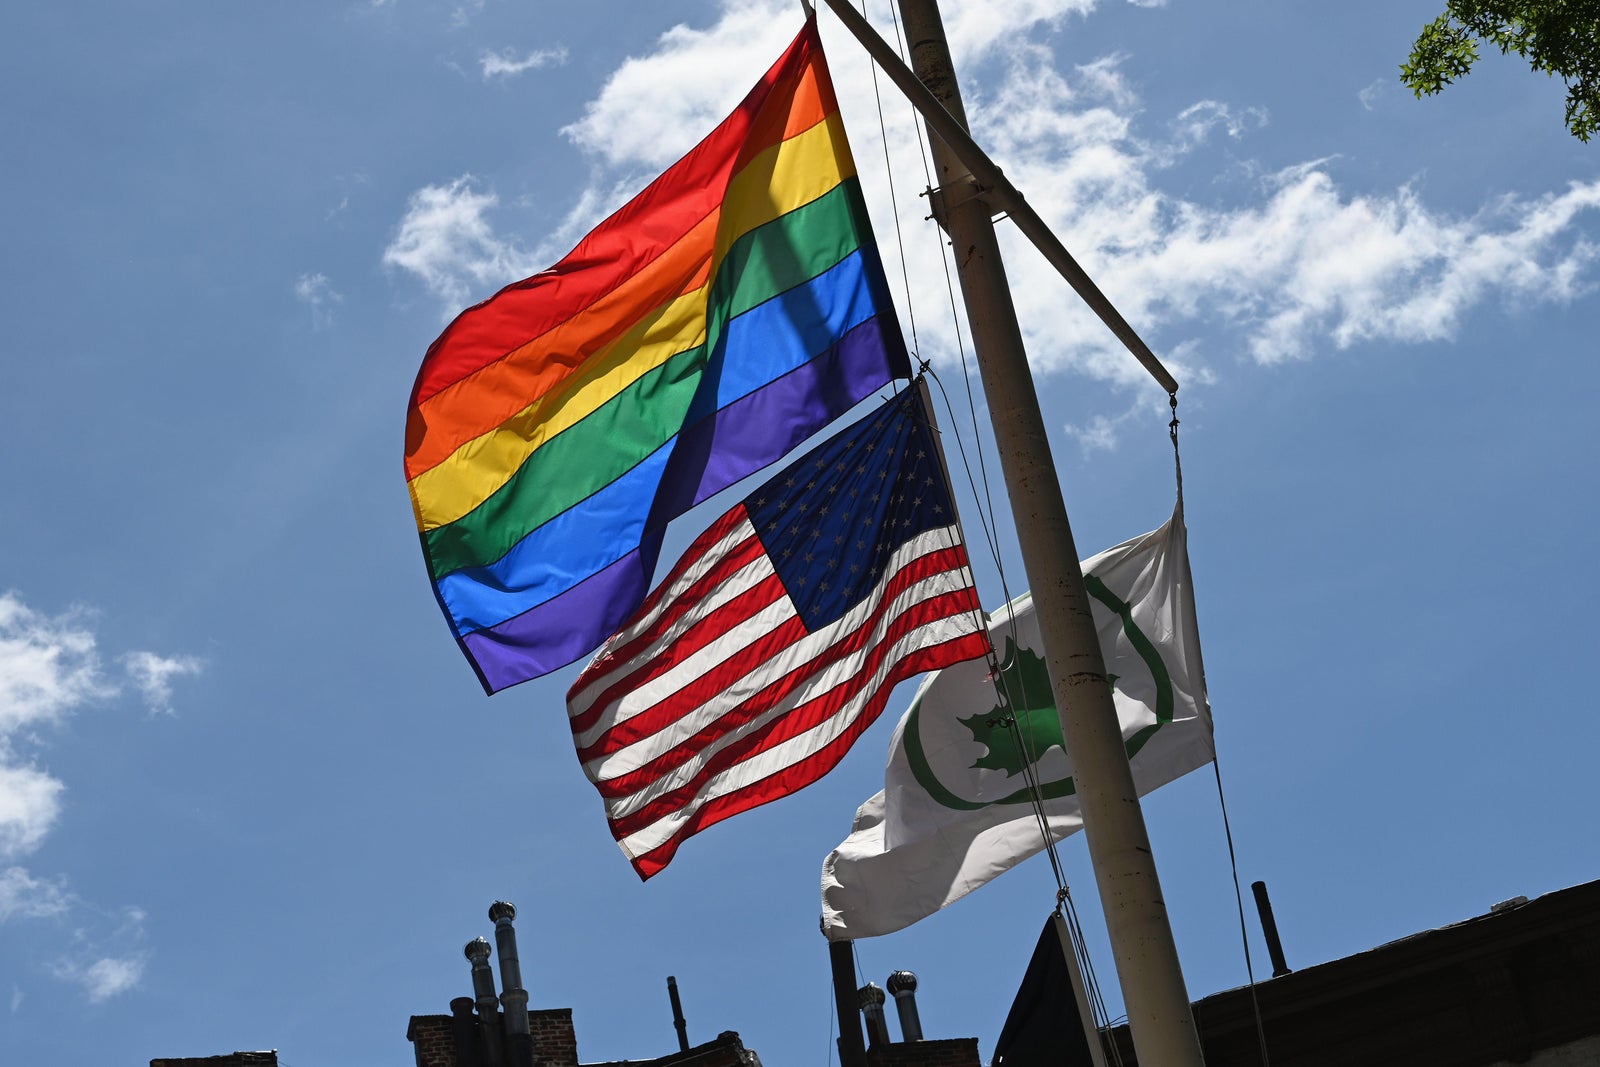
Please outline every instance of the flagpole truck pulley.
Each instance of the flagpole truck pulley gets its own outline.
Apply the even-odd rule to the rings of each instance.
[[[920,110],[935,136],[931,145],[939,181],[945,189],[976,187],[981,195],[947,203],[941,221],[956,251],[959,278],[1022,554],[1034,596],[1053,691],[1068,751],[1072,754],[1086,837],[1135,1045],[1141,1061],[1156,1067],[1202,1067],[1203,1059],[1140,804],[1128,762],[1058,477],[1008,286],[992,219],[997,210],[1007,211],[1030,238],[1060,250],[1050,261],[1171,394],[1176,382],[967,134],[964,112],[936,0],[898,0],[916,76],[905,85],[905,67],[845,0],[826,2]]]

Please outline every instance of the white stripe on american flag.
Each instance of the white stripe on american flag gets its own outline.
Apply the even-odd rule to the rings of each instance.
[[[608,794],[607,784],[684,745],[765,690],[775,679],[804,667],[804,685],[743,725],[743,732],[754,731],[814,696],[849,681],[896,620],[922,602],[957,590],[969,584],[964,569],[942,571],[914,584],[874,611],[870,601],[817,632],[752,658],[736,681],[719,684],[709,698],[691,707],[676,721],[661,724],[659,729],[609,757],[601,756],[584,766],[592,781]],[[631,801],[616,799],[607,804],[613,818],[627,815],[655,795],[681,787],[737,735],[727,735],[694,749],[695,755],[660,776],[650,789],[635,793]],[[819,663],[826,653],[868,624],[872,625],[856,651],[830,663]],[[787,618],[799,622],[787,597],[779,603]],[[888,585],[890,571],[879,585]],[[735,630],[729,641],[741,635]]]
[[[740,676],[715,679],[715,691],[676,721],[651,723],[649,733],[609,756],[602,754],[585,761],[585,771],[597,785],[630,772],[686,740],[756,694],[786,671],[774,673],[768,665],[779,655],[793,668],[812,661],[875,615],[883,616],[880,628],[918,601],[969,584],[964,569],[924,581],[903,592],[891,606],[876,603],[894,575],[925,555],[959,544],[953,528],[945,527],[917,536],[892,553],[876,590],[829,627],[771,650],[758,647],[761,639],[797,617],[792,602],[785,596],[750,621],[734,624],[726,633],[673,669],[633,690],[620,671],[650,671],[660,650],[654,648],[594,681],[608,689],[615,686],[622,696],[603,709],[595,728],[586,732],[581,748],[603,742],[605,733],[646,713],[749,649],[756,653],[740,666]],[[747,569],[775,577],[764,555]],[[717,630],[715,613],[687,608]],[[802,698],[796,694],[771,711],[776,715]],[[681,781],[664,782],[664,790],[676,788]],[[590,681],[581,677],[577,685],[588,688]]]
[[[600,781],[629,772],[697,731],[708,722],[749,697],[772,679],[755,685],[748,680],[751,672],[758,670],[770,657],[760,655],[759,642],[798,618],[791,600],[782,596],[752,618],[733,626],[673,668],[648,681],[609,708],[594,743],[599,749],[593,757],[583,759],[586,771],[598,775]],[[720,669],[729,670],[729,661],[743,654],[748,662],[742,663],[744,678],[715,694],[708,702],[696,704],[696,713],[667,723],[649,714],[688,686]],[[640,734],[629,742],[618,736],[615,728],[639,720]],[[603,762],[608,763],[604,771],[590,770]],[[614,749],[608,758],[606,749]]]
[[[685,614],[663,629],[659,637],[648,642],[631,655],[626,654],[636,632],[646,629],[643,625],[616,634],[601,652],[603,656],[609,649],[621,654],[603,661],[597,660],[580,681],[581,691],[575,688],[570,710],[574,720],[574,740],[580,750],[592,744],[607,731],[646,705],[635,694],[603,704],[600,699],[607,695],[621,693],[640,668],[657,665],[660,657],[683,639],[687,630],[708,615],[713,614],[734,599],[776,576],[766,556],[762,553],[743,566],[702,600],[698,611]],[[666,682],[654,677],[643,684],[652,691],[659,691]],[[687,665],[680,663],[666,670],[665,676],[681,676]],[[742,525],[753,539],[754,535],[747,521]],[[580,718],[590,724],[579,730]]]
[[[897,575],[924,557],[960,546],[955,528],[947,527],[918,536],[894,553],[873,593],[835,623],[773,649],[757,648],[738,679],[716,679],[709,696],[676,721],[667,713],[614,753],[596,755],[584,768],[601,789],[669,754],[680,761],[660,774],[644,774],[637,790],[607,799],[607,812],[626,852],[635,860],[671,842],[706,804],[737,793],[819,753],[852,729],[865,711],[874,719],[888,695],[884,682],[903,670],[901,660],[980,633],[966,564],[923,576],[886,603],[882,599]],[[662,609],[746,541],[747,519],[716,538],[716,546],[662,586],[663,595],[634,626],[618,634],[573,687],[573,706],[593,722],[579,737],[580,747],[604,746],[608,733],[708,675],[755,642],[796,618],[788,597],[747,621],[735,618],[728,632],[630,694],[626,682],[631,673],[647,674],[670,642],[665,638],[647,641],[626,657],[614,656],[658,620]],[[702,747],[686,744],[784,675],[812,664],[802,688]],[[696,786],[695,781],[719,753],[765,729],[782,736],[787,725],[795,732],[764,748],[761,743]],[[772,571],[764,556],[738,571],[739,589],[751,589]],[[885,647],[886,634],[919,606],[935,613]],[[710,596],[689,613],[714,626],[716,610],[703,605],[725,606],[733,596]],[[861,646],[833,663],[814,662],[853,636]],[[853,677],[875,658],[876,664],[865,681]],[[600,707],[593,702],[606,692],[622,695]],[[847,692],[850,699],[831,711],[827,705]],[[801,713],[793,725],[778,722],[798,709]],[[815,723],[804,721],[808,712],[824,716]],[[673,628],[679,636],[689,628],[681,624]],[[658,813],[639,816],[654,804]],[[856,632],[871,621],[871,632]],[[981,654],[981,643],[966,654]],[[810,773],[795,789],[816,777]]]
[[[702,806],[779,772],[825,747],[857,721],[870,699],[877,698],[879,712],[888,695],[882,684],[908,649],[935,646],[976,632],[962,618],[946,617],[914,630],[895,644],[872,677],[865,682],[842,708],[822,720],[817,726],[770,749],[764,750],[716,775],[699,789],[692,801],[618,842],[631,859],[642,856],[669,842]]]
[[[741,508],[725,514],[720,522],[704,532],[696,541],[696,547],[715,537],[714,543],[706,547],[703,553],[687,552],[677,568],[652,594],[631,624],[608,640],[568,694],[569,715],[575,719],[582,717],[610,684],[590,685],[591,672],[603,670],[610,674],[630,668],[627,659],[611,664],[608,658],[626,650],[626,646],[656,626],[664,610],[680,598],[742,544],[756,536],[747,516]],[[681,635],[692,620],[679,616],[667,627],[653,646],[658,649]],[[746,589],[750,583],[737,576],[719,586],[717,596],[725,589],[729,598]],[[760,543],[756,540],[752,557],[762,555]]]

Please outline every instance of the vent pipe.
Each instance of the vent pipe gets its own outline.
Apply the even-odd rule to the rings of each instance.
[[[488,915],[495,925],[495,938],[503,988],[500,1000],[505,1012],[507,1067],[532,1067],[532,1046],[527,1008],[529,996],[522,985],[513,920],[517,912],[513,904],[497,900],[489,909]]]
[[[903,1041],[914,1042],[923,1040],[923,1034],[915,998],[917,979],[913,972],[906,970],[898,970],[891,974],[887,980],[888,993],[894,997]]]
[[[472,980],[480,1024],[482,1031],[489,1064],[499,1067],[503,1062],[501,1052],[501,1029],[499,1023],[499,1007],[496,995],[493,974],[488,964],[491,948],[488,941],[478,936],[466,944],[463,951],[465,956],[471,963]]]
[[[687,1035],[686,1020],[683,1013],[678,987],[674,976],[668,976],[667,985],[673,1016],[673,1022],[676,1033],[680,1051],[688,1051],[690,1047]]]
[[[1251,884],[1269,953],[1274,969],[1273,974],[1274,978],[1291,973],[1291,969],[1287,965],[1267,890],[1264,881],[1257,881]]]
[[[882,988],[871,982],[857,990],[860,1008],[866,1020],[869,1048],[877,1048],[891,1043],[884,1007],[887,998]]]

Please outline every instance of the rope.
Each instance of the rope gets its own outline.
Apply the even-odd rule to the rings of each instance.
[[[828,1026],[828,1040],[824,1063],[824,1067],[832,1067],[837,1050],[837,1043],[835,1037],[836,1009],[837,1005],[836,998],[830,988],[827,1008]]]
[[[1253,973],[1253,965],[1237,864],[1236,852],[1227,810],[1218,755],[1213,751],[1213,765],[1228,851],[1231,873],[1236,899],[1243,952],[1262,1067],[1270,1067],[1267,1041]],[[1181,522],[1184,514],[1183,481],[1178,433],[1180,422],[1177,415],[1177,395],[1173,392],[1168,394],[1172,418],[1168,424],[1174,457],[1177,513]]]
[[[1110,1037],[1110,1019],[1094,967],[1085,942],[1053,835],[1050,830],[1031,732],[1022,729],[1003,683],[1004,668],[991,641],[989,645],[989,668],[999,702],[1011,712],[1004,719],[1024,757],[1023,775],[1038,828],[1057,886],[1057,908],[1065,906],[1068,927],[1098,1034],[1117,1067],[1122,1067],[1120,1052]],[[969,360],[956,297],[950,248],[945,240],[938,241],[958,359],[962,368],[968,419],[974,439],[978,475],[976,479],[951,401],[941,378],[924,363],[924,368],[938,387],[949,415],[963,468],[978,508],[980,525],[1005,598],[1006,622],[1015,630],[1015,608],[999,544],[997,523],[990,520],[996,512],[979,423]],[[913,126],[930,196],[933,190],[933,175],[929,150],[921,125],[913,112]],[[897,52],[903,60],[907,59],[903,30],[891,3]],[[1018,675],[1023,706],[1031,706],[1020,671]],[[902,247],[902,268],[906,263]]]
[[[968,360],[952,275],[951,254],[946,240],[938,240],[938,245],[947,288],[947,294],[957,351],[963,372],[963,378],[978,459],[978,467],[983,485],[982,497],[974,490],[974,498],[981,499],[990,512],[995,511],[983,447],[982,435],[977,430],[978,419]],[[912,127],[916,138],[928,196],[933,192],[933,175],[930,149],[923,135],[923,127],[915,108],[907,102],[912,118]],[[903,63],[908,61],[906,45],[896,6],[891,3],[890,8],[894,26],[896,51]],[[998,542],[991,542],[991,553],[1000,569]],[[1004,573],[1001,567],[1000,574],[1004,585]],[[1006,593],[1007,603],[1012,598]]]
[[[1214,753],[1213,764],[1226,837],[1239,917],[1242,944],[1259,1047],[1262,1067],[1270,1067],[1266,1036],[1254,976],[1244,909],[1233,840],[1227,812],[1219,761]]]
[[[1068,889],[1058,890],[1057,911],[1063,915],[1084,982],[1085,992],[1103,1049],[1108,1053],[1108,1061],[1119,1067],[1124,1067],[1120,1051],[1111,1034],[1111,1022],[1097,977],[1094,972],[1075,904]]]
[[[1171,411],[1171,420],[1169,424],[1169,437],[1173,448],[1175,469],[1177,508],[1180,518],[1184,515],[1183,478],[1179,448],[1178,430],[1180,423],[1177,414],[1177,392],[1169,392],[1169,403]]]
[[[880,90],[878,66],[869,59],[867,64],[871,70],[877,111],[880,125],[880,136],[889,188],[907,310],[908,323],[912,338],[911,350],[918,360],[922,370],[926,371],[930,364],[921,356],[910,285],[905,244],[901,222],[898,198],[895,189],[893,169],[889,151],[888,136]],[[867,0],[861,0],[862,16],[867,17]]]
[[[950,420],[962,467],[976,503],[984,540],[1002,586],[1007,623],[1015,628],[1015,608],[1000,548],[993,495],[978,417],[975,394],[954,284],[951,255],[947,242],[941,239],[939,245],[957,353],[961,366],[978,472],[976,478],[947,388],[920,351],[914,314],[904,237],[897,201],[877,69],[873,63],[873,84],[894,214],[912,343],[922,371],[937,385]],[[1111,1022],[1049,824],[1031,731],[1023,730],[1004,684],[1004,665],[990,640],[988,644],[988,664],[998,700],[1005,709],[1004,722],[1024,756],[1023,775],[1033,811],[1057,886],[1057,909],[1063,908],[1097,1030],[1113,1064],[1122,1067],[1120,1052],[1110,1037]],[[933,190],[933,174],[928,146],[913,108],[912,122],[930,196]],[[894,4],[890,4],[897,51],[903,61],[907,58],[904,35]],[[1018,671],[1019,697],[1024,707],[1032,707],[1024,680]],[[866,16],[868,0],[861,0],[862,13]],[[1173,422],[1174,446],[1177,421]]]

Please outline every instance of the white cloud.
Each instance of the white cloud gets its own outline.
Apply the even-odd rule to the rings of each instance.
[[[1071,15],[1087,16],[1098,6],[1097,0],[957,0],[942,5],[942,18],[956,67],[960,70],[1020,39],[1037,36],[1060,25]]]
[[[1587,289],[1596,249],[1576,226],[1579,214],[1600,207],[1600,181],[1530,199],[1501,198],[1468,217],[1431,209],[1409,185],[1371,195],[1342,190],[1326,159],[1268,173],[1242,205],[1216,206],[1169,194],[1160,187],[1161,171],[1200,147],[1214,129],[1240,138],[1266,117],[1207,101],[1180,114],[1173,139],[1153,142],[1136,134],[1124,89],[1108,83],[1104,68],[1089,78],[1066,78],[1042,47],[1019,45],[1007,84],[980,100],[974,124],[985,130],[1010,175],[1127,317],[1151,341],[1160,333],[1170,348],[1193,337],[1202,326],[1218,326],[1259,363],[1273,363],[1364,342],[1413,343],[1453,338],[1466,311],[1492,298],[1524,303],[1569,301]],[[1105,379],[1135,381],[1142,375],[1099,324],[1079,309],[1063,310],[1062,285],[1035,254],[1012,240],[1008,263],[1033,358],[1042,369],[1070,366]]]
[[[16,753],[18,743],[30,739],[36,728],[56,722],[76,706],[111,695],[115,691],[102,680],[94,635],[75,613],[52,619],[30,610],[14,592],[0,593],[0,857],[21,855],[36,849],[58,817],[63,784]]]
[[[16,856],[28,853],[37,848],[54,824],[60,812],[60,796],[64,789],[64,783],[35,767],[16,763],[10,752],[0,752],[0,857]]]
[[[649,54],[628,58],[607,80],[599,95],[586,106],[584,116],[561,132],[608,166],[643,165],[658,169],[675,161],[726,115],[789,42],[798,27],[793,0],[724,0],[718,20],[706,30],[680,24],[663,33]],[[1093,10],[1098,0],[959,0],[944,4],[944,20],[958,66],[986,58],[1006,39]],[[837,83],[860,77],[859,89],[870,98],[871,88],[864,60],[856,62],[860,49],[852,39],[844,49],[834,49],[833,73]],[[892,39],[893,27],[885,20],[879,31]],[[825,21],[823,34],[831,36],[836,27]]]
[[[12,919],[49,919],[73,923],[69,953],[48,966],[48,970],[58,978],[81,985],[90,1001],[97,1004],[137,986],[143,975],[147,954],[144,948],[146,912],[138,908],[123,908],[114,927],[108,927],[107,916],[97,913],[67,889],[64,879],[35,878],[27,869],[15,866],[0,872],[0,922]],[[11,1009],[14,1014],[24,998],[20,986],[13,986]]]
[[[121,957],[102,957],[86,963],[61,961],[52,969],[58,978],[81,984],[92,1003],[100,1003],[136,987],[142,978],[146,961],[142,955]]]
[[[114,916],[99,915],[92,920],[93,931],[80,926],[73,930],[71,947],[47,968],[58,978],[81,985],[91,1003],[99,1003],[137,987],[143,976],[149,955],[146,945],[146,913],[138,907],[127,907],[115,916],[116,926],[107,929],[107,921]]]
[[[293,288],[297,299],[308,306],[312,315],[313,325],[320,330],[332,324],[334,306],[343,302],[343,296],[333,288],[327,276],[319,272],[302,274],[297,278]],[[336,211],[343,210],[348,201],[347,196]]]
[[[528,71],[565,63],[568,53],[564,45],[555,48],[530,51],[520,57],[511,49],[506,49],[499,53],[485,51],[480,58],[483,79],[514,77]]]
[[[484,9],[487,0],[468,0],[468,2],[456,5],[452,13],[452,25],[458,28],[463,27],[469,24],[473,16],[481,13]]]
[[[104,957],[89,965],[82,973],[80,978],[92,1002],[101,1002],[136,986],[142,977],[145,964],[143,959],[138,957],[119,958]]]
[[[676,160],[727,114],[792,38],[797,28],[797,6],[790,0],[762,0],[748,3],[726,3],[719,21],[705,31],[678,24],[664,33],[648,55],[626,59],[587,106],[583,118],[563,129],[562,133],[606,166],[643,165],[657,170]]]
[[[500,203],[493,192],[479,192],[473,175],[464,175],[444,185],[430,185],[412,194],[399,230],[383,254],[384,265],[398,267],[419,276],[428,289],[450,305],[458,305],[472,298],[480,298],[529,271],[527,259],[514,243],[497,237],[484,214]]]
[[[1062,428],[1067,436],[1077,441],[1085,454],[1097,451],[1115,451],[1125,429],[1132,425],[1142,425],[1151,433],[1155,428],[1168,425],[1173,415],[1166,398],[1148,390],[1137,393],[1129,407],[1120,413],[1111,415],[1096,414],[1085,423],[1067,423]],[[1186,372],[1179,377],[1181,381],[1193,383],[1210,383],[1212,376],[1202,368],[1197,368],[1191,373]],[[1183,346],[1166,361],[1169,366],[1186,367],[1187,353]]]
[[[1118,428],[1117,421],[1102,415],[1095,415],[1086,425],[1068,424],[1063,427],[1067,434],[1079,442],[1085,453],[1096,451],[1115,451],[1118,439]]]
[[[0,922],[15,918],[50,918],[65,914],[73,902],[72,896],[66,889],[63,881],[33,877],[28,870],[19,866],[14,866],[0,872]]]
[[[203,667],[203,661],[193,656],[166,657],[147,651],[136,651],[125,654],[122,658],[123,665],[151,711],[172,714],[171,701],[171,682],[174,678],[199,674]]]
[[[1167,119],[1149,115],[1113,56],[1070,69],[1059,66],[1043,31],[1095,6],[1093,0],[962,0],[946,5],[947,27],[982,74],[963,88],[978,136],[1113,301],[1186,383],[1207,378],[1209,364],[1243,355],[1264,364],[1334,352],[1361,343],[1410,344],[1451,339],[1470,310],[1492,301],[1518,306],[1570,301],[1591,288],[1596,249],[1580,218],[1600,206],[1600,181],[1528,198],[1502,197],[1465,216],[1430,207],[1412,185],[1357,191],[1340,185],[1336,156],[1284,166],[1239,158],[1269,116],[1251,103],[1200,100]],[[725,4],[709,28],[673,27],[646,54],[626,59],[565,134],[589,154],[597,168],[564,227],[591,221],[677,157],[724,116],[789,38],[797,21],[788,0]],[[485,214],[497,198],[464,178],[417,192],[384,261],[411,271],[454,305],[518,277],[539,261],[495,233]],[[1002,227],[1009,272],[1034,367],[1044,373],[1068,369],[1130,387],[1147,382],[1142,370],[1011,227]],[[831,49],[833,72],[895,289],[900,290],[889,194],[878,167],[882,147],[869,68],[850,47]],[[919,332],[925,354],[954,351],[953,329],[939,312],[945,281],[931,225],[907,233],[910,286],[919,297]],[[925,215],[916,133],[907,108],[885,87],[885,132],[897,166],[902,217],[914,224]],[[1201,200],[1163,187],[1172,168],[1197,166],[1220,134],[1230,139],[1217,197]],[[1074,429],[1086,445],[1114,438],[1116,419]]]
[[[96,637],[81,611],[50,617],[31,610],[15,592],[0,593],[0,860],[34,851],[57,822],[64,784],[18,752],[20,747],[38,744],[37,731],[58,723],[76,708],[118,693],[102,676]],[[92,942],[76,914],[86,907],[67,887],[65,879],[37,876],[18,864],[0,870],[0,922],[15,919],[72,920],[79,949],[52,968],[57,975],[82,985],[91,1001],[102,1001],[136,986],[143,972],[144,913],[137,908],[124,909],[116,929]],[[133,652],[120,658],[131,679],[153,709],[169,710],[172,678],[197,672],[202,665],[192,657]],[[13,989],[12,1011],[20,1004],[21,990]]]
[[[1180,112],[1173,124],[1176,138],[1180,146],[1186,150],[1198,146],[1208,138],[1218,128],[1233,140],[1239,140],[1246,132],[1266,125],[1268,117],[1264,109],[1252,107],[1236,112],[1225,103],[1212,100],[1204,100],[1192,105]]]
[[[51,619],[29,609],[15,592],[0,593],[0,740],[21,729],[56,719],[78,704],[110,694],[101,678],[94,634],[83,626],[78,612]]]
[[[1392,84],[1391,80],[1386,78],[1380,78],[1374,80],[1358,92],[1357,96],[1361,104],[1366,110],[1371,111],[1375,108],[1377,101],[1388,91]]]

